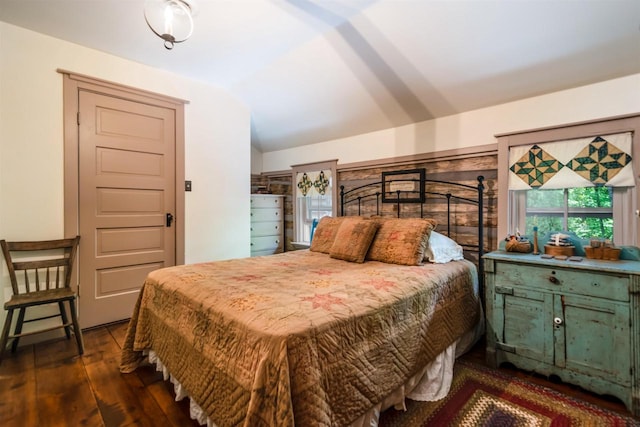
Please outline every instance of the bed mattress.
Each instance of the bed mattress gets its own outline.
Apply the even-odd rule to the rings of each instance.
[[[145,360],[145,352],[152,350],[190,396],[217,426],[318,426],[349,425],[416,374],[439,354],[481,321],[475,265],[467,261],[409,266],[370,261],[360,264],[333,259],[326,254],[303,250],[276,255],[171,267],[152,272],[144,283],[129,326],[122,355],[121,372],[131,372]]]

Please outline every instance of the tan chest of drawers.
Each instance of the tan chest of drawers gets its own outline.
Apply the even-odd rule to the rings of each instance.
[[[282,252],[284,245],[284,221],[283,202],[284,196],[278,195],[253,194],[251,197],[251,256],[269,255]]]

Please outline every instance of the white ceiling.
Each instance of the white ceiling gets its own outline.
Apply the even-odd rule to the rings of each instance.
[[[226,88],[246,103],[252,111],[252,145],[264,152],[319,142],[412,123],[640,72],[640,0],[514,0],[510,1],[464,0],[198,0],[194,35],[169,52],[145,24],[143,13],[144,0],[0,0],[0,20],[16,25]]]

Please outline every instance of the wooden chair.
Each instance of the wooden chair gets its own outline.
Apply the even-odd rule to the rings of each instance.
[[[0,342],[0,364],[9,339],[13,338],[12,352],[16,351],[19,340],[22,336],[37,334],[61,328],[65,329],[66,337],[70,339],[72,330],[75,336],[79,354],[83,354],[84,350],[82,336],[77,317],[75,303],[77,296],[76,292],[70,287],[72,270],[80,236],[73,238],[45,241],[19,242],[8,242],[0,239],[0,244],[8,270],[13,292],[12,298],[3,305],[7,313]],[[57,303],[60,313],[25,320],[25,312],[28,307]],[[22,333],[23,324],[56,317],[61,317],[61,324],[28,332]],[[14,333],[10,334],[14,310],[19,310]],[[69,322],[64,304],[67,300],[72,321]],[[30,257],[20,256],[17,260],[11,257],[16,252]],[[22,270],[23,274],[16,274]]]

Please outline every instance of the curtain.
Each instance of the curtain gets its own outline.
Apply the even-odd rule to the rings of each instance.
[[[331,169],[311,172],[297,173],[296,180],[296,185],[297,189],[296,193],[297,197],[331,196],[330,191]]]
[[[635,176],[633,172],[631,155],[632,139],[631,132],[552,142],[540,144],[511,147],[509,151],[509,190],[548,189],[556,189],[574,187],[609,186],[614,187],[631,187],[635,185]]]

